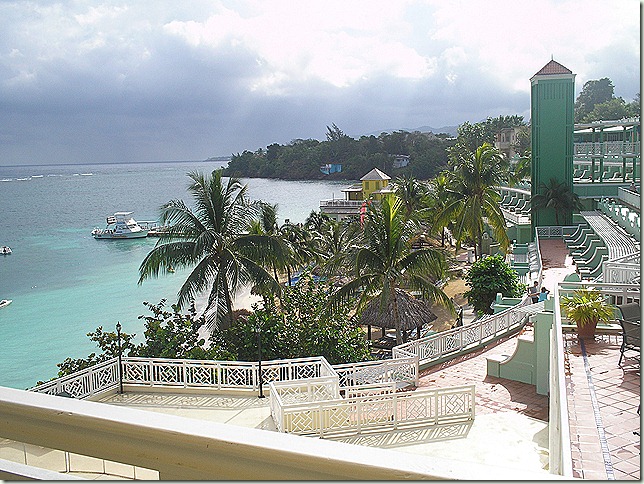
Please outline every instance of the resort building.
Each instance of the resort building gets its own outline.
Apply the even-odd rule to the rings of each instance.
[[[341,190],[345,195],[345,199],[324,200],[320,201],[320,211],[325,214],[334,219],[339,220],[359,215],[364,203],[369,200],[381,200],[383,195],[393,192],[389,185],[390,177],[378,169],[374,168],[360,179],[360,183],[353,184]]]
[[[502,189],[504,210],[517,238],[508,257],[527,280],[549,288],[550,296],[534,305],[529,297],[507,298],[497,294],[493,314],[482,317],[468,314],[461,325],[392,347],[391,358],[332,366],[322,356],[293,360],[245,362],[177,360],[154,358],[116,358],[26,391],[0,387],[0,479],[125,478],[175,480],[331,480],[466,479],[471,480],[640,479],[640,322],[641,316],[639,191],[625,177],[630,166],[632,180],[639,184],[639,119],[575,127],[569,119],[574,73],[552,60],[533,77],[533,185]],[[590,283],[615,309],[614,318],[598,324],[596,339],[582,340],[575,334],[578,326],[561,311],[560,300]],[[584,199],[585,209],[573,215],[531,210],[530,198],[541,189],[535,182],[548,181],[550,176],[570,185]],[[361,185],[345,190],[346,200],[356,207],[389,191],[389,177],[375,168],[361,179]],[[590,166],[590,176],[574,177],[576,166]],[[621,164],[619,178],[604,174]],[[620,154],[603,143],[622,143]]]

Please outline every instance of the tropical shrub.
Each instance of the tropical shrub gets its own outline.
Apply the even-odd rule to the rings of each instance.
[[[294,286],[284,288],[280,306],[268,300],[263,308],[255,307],[253,313],[247,318],[240,318],[228,329],[213,336],[215,344],[236,355],[238,360],[254,361],[258,359],[257,328],[261,327],[262,360],[323,356],[332,364],[361,361],[371,358],[369,348],[363,330],[348,318],[351,301],[329,309],[328,304],[329,285],[323,282],[314,282],[310,275],[304,274]]]
[[[504,257],[500,254],[486,257],[473,263],[465,278],[467,283],[465,284],[471,288],[463,295],[478,313],[484,313],[491,314],[493,311],[491,307],[497,293],[501,293],[506,297],[519,297],[523,295],[526,289],[524,284],[519,282],[518,274],[505,262]]]

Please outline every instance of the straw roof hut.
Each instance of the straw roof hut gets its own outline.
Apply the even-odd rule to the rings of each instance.
[[[431,306],[425,301],[415,298],[404,290],[397,288],[395,291],[400,317],[400,329],[403,334],[403,337],[406,341],[406,333],[415,328],[419,338],[422,326],[435,320],[437,317],[431,310]],[[390,298],[386,308],[381,308],[381,301],[378,296],[369,302],[358,318],[359,325],[367,325],[370,334],[371,326],[376,326],[385,329],[395,329],[394,313],[393,308],[393,298]]]

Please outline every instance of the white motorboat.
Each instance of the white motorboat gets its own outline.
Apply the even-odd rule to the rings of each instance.
[[[148,233],[148,230],[141,227],[131,216],[133,212],[117,212],[112,216],[108,216],[106,220],[107,221],[107,225],[105,229],[96,228],[92,230],[92,234],[95,239],[130,239],[147,237]]]
[[[6,246],[2,246],[1,248],[0,246],[0,254],[5,255],[9,255],[12,253],[12,249],[10,247]]]
[[[0,300],[0,308],[3,308],[7,306],[12,303],[12,300],[4,299],[2,300]]]

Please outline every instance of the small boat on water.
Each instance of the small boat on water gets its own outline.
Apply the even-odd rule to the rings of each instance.
[[[94,228],[91,233],[95,239],[130,239],[147,237],[148,233],[148,230],[141,227],[131,216],[133,212],[117,212],[112,216],[108,216],[106,220],[107,221],[107,225],[105,229]]]
[[[0,300],[0,308],[3,308],[7,306],[12,303],[12,300],[4,299],[2,300]]]
[[[0,254],[5,255],[9,255],[12,253],[12,249],[10,247],[6,246],[2,246],[1,248],[0,246]]]

